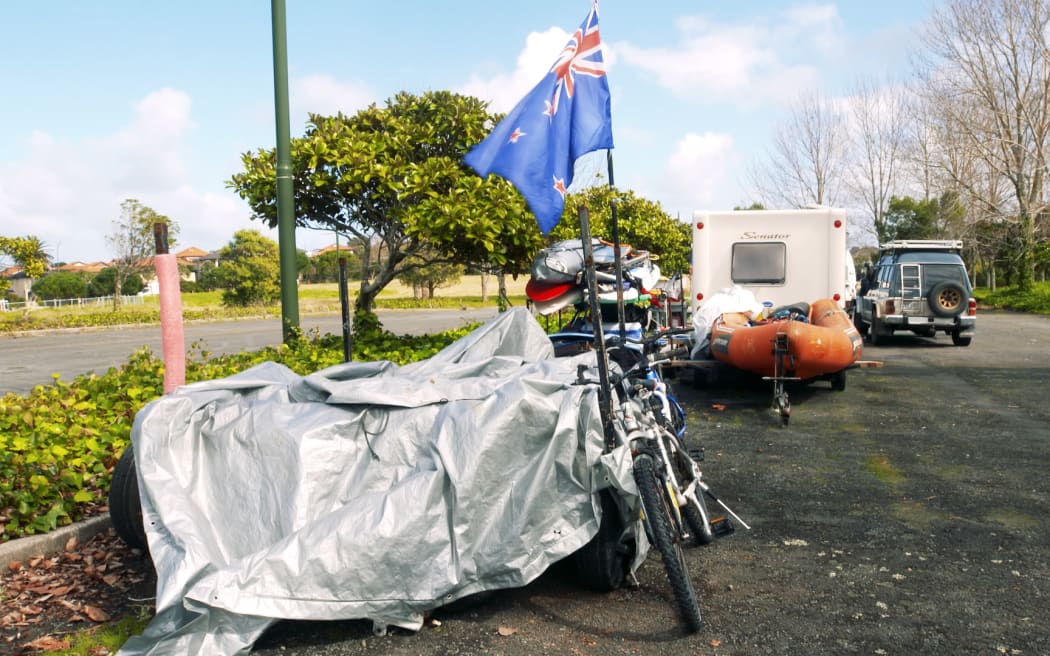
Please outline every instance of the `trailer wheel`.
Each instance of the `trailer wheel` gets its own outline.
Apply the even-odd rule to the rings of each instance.
[[[129,444],[114,467],[108,499],[111,521],[118,535],[130,548],[144,550],[147,546],[138,487],[138,482],[132,445]]]
[[[837,391],[844,391],[846,388],[846,382],[847,378],[845,369],[830,375],[830,382],[832,390]]]

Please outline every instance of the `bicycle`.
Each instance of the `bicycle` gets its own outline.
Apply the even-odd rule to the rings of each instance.
[[[610,434],[605,442],[610,450],[627,444],[633,457],[632,473],[641,499],[641,517],[648,540],[660,553],[681,617],[691,632],[699,631],[703,624],[698,601],[681,546],[686,542],[703,545],[734,531],[733,523],[725,516],[711,517],[704,499],[705,495],[718,503],[743,527],[750,527],[717,498],[703,480],[697,461],[702,459],[702,451],[690,452],[685,445],[685,413],[669,391],[660,373],[660,365],[688,350],[669,348],[672,336],[686,331],[661,330],[645,339],[605,335],[608,358],[618,371],[610,374],[610,384],[615,400]],[[629,522],[615,514],[618,509],[607,494],[602,494],[603,520],[597,538],[576,556],[585,584],[605,591],[619,587],[624,578],[620,567],[626,564],[629,553]],[[563,332],[550,336],[555,343],[565,340],[585,343],[594,336],[581,332]],[[586,367],[579,371],[578,384],[598,383],[585,377]]]

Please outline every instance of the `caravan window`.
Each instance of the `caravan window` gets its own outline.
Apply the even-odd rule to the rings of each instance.
[[[740,284],[773,284],[784,283],[786,276],[786,244],[782,242],[761,243],[745,242],[733,243],[732,252],[731,274],[733,282]]]

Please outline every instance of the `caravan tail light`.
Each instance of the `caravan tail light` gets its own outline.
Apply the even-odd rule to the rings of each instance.
[[[834,222],[834,227],[837,228],[841,228],[842,226],[842,221],[837,219]]]
[[[702,222],[697,222],[696,224],[696,228],[699,230],[704,228],[704,223]]]
[[[702,301],[704,297],[703,293],[698,292],[696,295],[696,300],[701,301]]]
[[[836,292],[833,296],[833,300],[837,302],[841,300],[841,295],[837,293]]]

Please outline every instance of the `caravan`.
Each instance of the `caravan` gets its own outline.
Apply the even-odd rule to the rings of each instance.
[[[846,210],[821,207],[792,210],[698,211],[694,213],[691,287],[693,312],[706,299],[722,291],[738,286],[751,291],[757,300],[776,307],[825,298],[832,299],[849,314],[853,313],[856,279],[854,264],[846,246]]]

